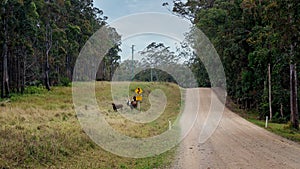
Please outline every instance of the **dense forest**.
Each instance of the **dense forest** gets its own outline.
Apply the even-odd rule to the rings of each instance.
[[[291,109],[290,104],[290,68],[296,65],[299,78],[299,66],[297,67],[300,60],[300,50],[299,46],[300,38],[300,2],[292,0],[197,0],[199,1],[189,0],[185,3],[179,0],[174,0],[174,8],[170,9],[175,14],[188,19],[206,34],[214,45],[220,56],[224,67],[227,79],[227,92],[232,99],[244,109],[252,109],[257,110],[262,118],[268,115],[270,111],[269,104],[269,88],[271,92],[271,104],[273,119],[275,121],[289,121]],[[201,67],[201,61],[196,57],[190,61],[194,72],[200,75],[206,70]],[[203,76],[198,76],[199,80],[207,78]],[[270,84],[268,74],[268,66],[270,74]],[[166,2],[164,5],[169,6]]]
[[[0,50],[1,58],[0,62],[1,66],[0,70],[1,74],[1,98],[9,97],[11,93],[24,93],[25,86],[36,85],[43,85],[49,90],[52,85],[67,85],[71,80],[75,62],[81,49],[86,42],[100,27],[105,25],[107,17],[103,16],[103,12],[94,6],[92,0],[1,0],[0,31],[0,45],[3,50]],[[116,53],[120,50],[118,44],[109,51],[107,55],[113,55],[113,57],[106,57],[100,67],[103,70],[97,75],[103,80],[110,80],[111,66],[105,66],[115,64],[119,57]]]
[[[225,70],[227,81],[227,91],[230,98],[244,109],[256,110],[262,118],[270,114],[273,121],[285,122],[290,120],[291,108],[290,104],[291,98],[291,68],[295,66],[299,76],[300,47],[299,49],[300,32],[300,2],[292,0],[191,0],[186,1],[174,0],[172,5],[164,2],[164,6],[173,6],[170,10],[174,14],[189,20],[206,34],[214,45],[219,54]],[[101,10],[93,6],[93,0],[1,0],[0,31],[0,37],[1,57],[0,61],[1,93],[2,98],[10,97],[10,93],[24,93],[25,86],[36,85],[44,85],[49,91],[52,85],[67,85],[71,80],[75,62],[82,47],[93,33],[106,24],[106,18]],[[97,76],[97,80],[111,80],[114,72],[120,64],[119,59],[120,44],[116,44],[107,54],[100,66]],[[186,63],[192,70],[197,77],[199,86],[210,87],[209,78],[200,59],[195,56]],[[145,81],[161,80],[174,82],[174,79],[162,71],[150,68],[136,75],[135,79]],[[168,55],[168,60],[174,60],[175,65],[178,58],[162,44],[154,43],[144,51],[139,52],[146,56],[154,52],[165,51]],[[132,63],[126,60],[120,68],[130,72]],[[129,72],[128,74],[123,80],[133,80]],[[146,62],[152,62],[152,58],[146,57]],[[297,81],[296,77],[293,81]]]

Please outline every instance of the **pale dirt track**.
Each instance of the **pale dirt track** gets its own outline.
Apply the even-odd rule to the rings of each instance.
[[[172,167],[176,169],[196,169],[219,168],[232,169],[237,168],[262,169],[266,169],[270,168],[275,169],[279,168],[286,169],[294,168],[296,169],[300,169],[300,144],[293,142],[271,133],[245,120],[227,109],[224,110],[223,116],[217,128],[213,134],[205,143],[201,144],[199,142],[199,129],[210,109],[211,89],[200,89],[200,115],[191,131],[181,143],[178,152],[177,156]]]

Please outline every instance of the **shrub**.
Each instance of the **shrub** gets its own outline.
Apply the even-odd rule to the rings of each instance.
[[[70,79],[66,77],[62,77],[60,81],[60,83],[61,85],[66,87],[70,86],[71,82],[71,80]]]
[[[26,86],[24,93],[27,94],[40,94],[44,92],[44,88],[35,86],[28,86],[27,88]]]

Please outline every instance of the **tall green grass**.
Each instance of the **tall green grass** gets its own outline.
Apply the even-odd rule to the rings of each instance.
[[[74,110],[72,98],[72,87],[53,87],[50,92],[43,89],[39,88],[37,92],[32,91],[24,95],[14,95],[10,101],[1,101],[0,110],[0,168],[167,168],[172,162],[175,149],[154,157],[141,159],[133,159],[120,157],[103,150],[90,139],[85,133],[81,127]],[[136,86],[142,87],[144,91],[144,99],[143,103],[145,110],[149,107],[146,94],[155,88],[159,88],[165,91],[168,98],[168,104],[167,108],[160,118],[152,123],[146,124],[139,124],[124,120],[126,124],[115,123],[111,125],[118,130],[134,137],[147,137],[155,135],[165,131],[168,127],[167,119],[175,120],[180,106],[180,91],[178,86],[174,84],[164,83],[151,84],[145,83],[138,83],[130,85],[130,91],[132,95]],[[96,87],[97,99],[103,113],[107,114],[107,118],[114,119],[122,119],[119,115],[112,111],[111,102],[110,83],[106,82],[97,82]]]

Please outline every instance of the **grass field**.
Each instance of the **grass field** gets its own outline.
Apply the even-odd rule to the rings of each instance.
[[[126,158],[120,157],[103,150],[90,139],[85,133],[79,123],[74,109],[72,97],[72,87],[53,87],[51,91],[49,92],[39,88],[30,89],[27,94],[20,96],[14,96],[8,101],[1,101],[0,106],[0,168],[150,168],[165,168],[171,164],[175,152],[175,148],[169,151],[154,157],[139,159]],[[112,103],[110,82],[97,82],[96,89],[96,96],[101,111],[106,117],[110,125],[120,132],[133,137],[147,137],[159,134],[168,129],[168,119],[174,122],[180,110],[181,96],[180,90],[177,85],[168,83],[134,83],[130,85],[129,95],[134,95],[134,89],[138,86],[144,89],[143,95],[144,99],[142,105],[141,110],[147,110],[150,106],[148,99],[148,94],[155,89],[161,89],[165,93],[168,100],[165,111],[159,118],[152,122],[147,124],[140,124],[131,122],[112,110],[111,102]],[[126,106],[125,99],[124,106]]]

